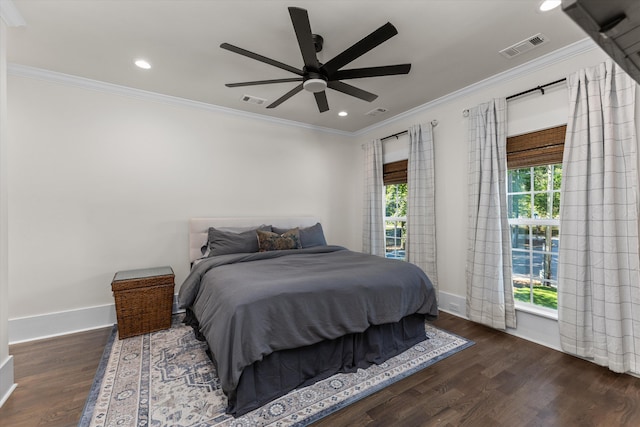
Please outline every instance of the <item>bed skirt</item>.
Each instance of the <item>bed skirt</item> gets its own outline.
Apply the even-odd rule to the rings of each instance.
[[[363,332],[350,334],[338,338],[299,348],[274,352],[244,369],[237,388],[228,395],[227,413],[237,417],[257,408],[297,388],[307,386],[340,372],[353,372],[360,368],[366,368],[372,364],[379,364],[405,351],[414,345],[427,339],[425,332],[425,315],[415,314],[403,318],[399,322],[372,326]],[[197,320],[188,309],[185,322],[193,326],[197,339],[204,340],[198,331]],[[214,364],[216,359],[208,352]]]

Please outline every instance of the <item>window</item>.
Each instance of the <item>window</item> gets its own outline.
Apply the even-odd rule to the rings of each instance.
[[[384,177],[385,205],[385,257],[389,258],[406,260],[406,236],[407,182],[407,160],[385,164],[383,172]]]
[[[562,126],[507,139],[508,180],[507,184],[508,200],[508,215],[511,233],[514,295],[516,302],[529,304],[550,309],[557,309],[557,273],[560,230],[560,188],[562,176],[562,151],[566,126]]]
[[[407,183],[402,184],[393,184],[385,186],[385,257],[404,260],[406,257],[406,217],[407,195]]]
[[[557,310],[557,271],[558,255],[560,183],[563,169],[559,164],[508,170],[508,213],[511,232],[514,296],[516,300]]]

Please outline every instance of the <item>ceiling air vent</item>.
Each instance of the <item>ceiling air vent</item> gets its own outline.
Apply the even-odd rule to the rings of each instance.
[[[388,109],[381,107],[380,107],[366,113],[365,115],[374,117],[381,114],[388,112]]]
[[[539,46],[548,42],[549,40],[547,37],[540,33],[535,35],[515,44],[504,49],[498,52],[507,58],[512,58],[535,48]]]
[[[260,98],[253,96],[244,94],[241,101],[246,102],[252,104],[261,105],[265,103],[267,99]]]

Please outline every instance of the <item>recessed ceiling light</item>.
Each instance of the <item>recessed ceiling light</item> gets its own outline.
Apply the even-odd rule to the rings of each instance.
[[[150,63],[145,60],[141,59],[139,59],[135,61],[135,65],[140,68],[145,69],[150,69],[151,67]]]
[[[540,3],[539,10],[543,12],[549,11],[561,5],[561,0],[545,0]]]
[[[344,117],[348,115],[349,114],[345,111],[341,111],[337,114],[341,117]]]

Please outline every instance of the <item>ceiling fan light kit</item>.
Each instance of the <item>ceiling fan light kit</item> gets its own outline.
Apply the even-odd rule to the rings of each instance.
[[[303,59],[304,66],[300,69],[227,43],[222,43],[219,47],[290,72],[299,76],[295,78],[287,78],[225,84],[229,87],[235,87],[292,82],[302,82],[266,107],[274,108],[304,89],[313,93],[320,112],[328,111],[329,107],[326,95],[326,87],[371,103],[378,96],[339,80],[406,74],[411,70],[411,64],[403,64],[352,69],[341,69],[345,66],[397,34],[397,30],[391,23],[387,23],[342,52],[323,65],[318,61],[316,53],[322,51],[323,39],[320,35],[312,33],[307,11],[301,8],[289,7],[289,12]]]
[[[303,82],[303,88],[308,91],[314,93],[316,93],[324,91],[327,87],[327,82],[324,80],[320,78],[312,78]]]

